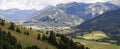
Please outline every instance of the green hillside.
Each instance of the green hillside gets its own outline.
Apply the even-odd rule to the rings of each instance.
[[[39,32],[34,31],[32,28],[27,28],[17,25],[14,24],[16,23],[8,22],[3,21],[5,20],[0,20],[0,49],[88,49],[88,47],[86,47],[83,45],[79,43],[74,43],[73,40],[70,39],[61,34],[55,34],[55,32],[53,31],[49,31],[45,33]]]
[[[11,23],[7,22],[5,22],[3,27],[3,25],[0,25],[0,27],[1,29],[7,31],[5,32],[9,32],[10,31],[12,36],[14,36],[16,38],[17,42],[21,43],[22,47],[25,48],[29,46],[36,45],[42,49],[50,48],[51,49],[58,49],[56,47],[46,42],[39,40],[36,39],[38,32],[37,32],[33,30],[28,29],[21,26],[15,25],[13,26],[15,26],[14,30],[10,30],[8,29]],[[21,32],[16,32],[15,29],[16,29],[19,28]],[[29,34],[30,35],[25,35],[24,32],[28,32]],[[1,23],[2,21],[1,19],[0,23],[3,24]],[[13,22],[13,24],[14,24],[14,23]],[[42,33],[41,34],[42,36]]]

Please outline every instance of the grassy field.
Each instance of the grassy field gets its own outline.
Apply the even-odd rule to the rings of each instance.
[[[89,39],[96,40],[104,38],[109,38],[104,32],[100,31],[92,31],[94,32],[85,34],[82,36],[77,35],[77,37],[80,37],[85,39]]]
[[[47,42],[39,40],[37,40],[37,37],[38,33],[40,33],[42,37],[42,33],[38,32],[37,32],[33,30],[27,29],[23,27],[17,25],[16,28],[19,28],[21,31],[21,33],[19,33],[15,31],[8,30],[8,27],[11,25],[9,23],[5,23],[5,26],[0,26],[0,28],[6,31],[6,32],[10,31],[13,37],[14,35],[15,37],[16,38],[18,42],[20,42],[23,48],[27,47],[28,46],[36,45],[42,49],[47,49],[45,48],[54,49],[58,49],[56,47],[52,45]],[[29,32],[29,36],[25,35],[24,32],[27,32],[25,31]]]
[[[113,44],[106,43],[102,42],[91,41],[80,39],[73,38],[74,42],[79,42],[88,47],[91,49],[120,49],[120,46]]]

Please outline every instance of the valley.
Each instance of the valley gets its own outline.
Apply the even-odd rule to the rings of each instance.
[[[34,0],[27,0],[18,2],[16,1],[10,1],[2,0],[0,3],[0,49],[120,49],[120,8],[120,3],[118,0],[98,1],[96,3],[96,0],[94,1],[89,0],[81,1],[83,0],[76,1],[78,0],[72,1],[74,0],[68,1],[64,0],[64,1],[53,0],[54,2],[49,3],[49,0],[48,1]],[[62,3],[59,3],[60,2]],[[12,5],[14,6],[11,6]]]

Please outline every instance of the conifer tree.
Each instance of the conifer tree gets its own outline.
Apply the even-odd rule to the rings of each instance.
[[[48,40],[51,44],[56,45],[57,45],[56,36],[55,38],[55,33],[52,31],[50,31],[50,36],[49,34]]]
[[[26,35],[29,35],[29,32],[26,32]]]
[[[5,24],[5,20],[2,20],[1,25],[2,26],[6,25]]]
[[[20,29],[18,28],[17,27],[16,32],[21,33]]]
[[[15,30],[15,24],[11,22],[10,27],[7,29],[14,30]]]
[[[29,32],[24,32],[25,35],[29,35]]]
[[[42,39],[42,40],[46,40],[46,38],[45,34],[43,34]]]
[[[40,34],[38,34],[37,39],[40,40],[41,39]]]
[[[18,48],[16,49],[22,49],[22,47],[20,43],[18,43],[16,47]]]

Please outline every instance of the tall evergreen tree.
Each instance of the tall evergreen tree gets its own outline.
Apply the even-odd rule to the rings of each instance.
[[[16,32],[21,33],[20,29],[18,28],[17,27]]]
[[[39,40],[41,39],[40,32],[37,37],[38,41]]]
[[[69,38],[65,37],[67,36],[61,35],[60,38],[65,44],[67,44],[69,40]]]
[[[43,34],[42,39],[42,40],[46,40],[46,38],[45,34]]]
[[[16,47],[18,48],[16,49],[22,49],[22,47],[20,43],[18,43]]]
[[[10,27],[7,29],[14,30],[15,30],[15,24],[11,22]]]
[[[51,44],[56,45],[57,45],[56,36],[55,38],[55,33],[52,31],[50,31],[50,36],[49,34],[48,40]]]
[[[46,31],[46,34],[49,34],[49,31]]]
[[[1,25],[2,26],[6,25],[5,24],[5,20],[2,20]]]
[[[29,32],[24,32],[25,35],[29,35]]]
[[[29,35],[29,32],[26,32],[26,35]]]

